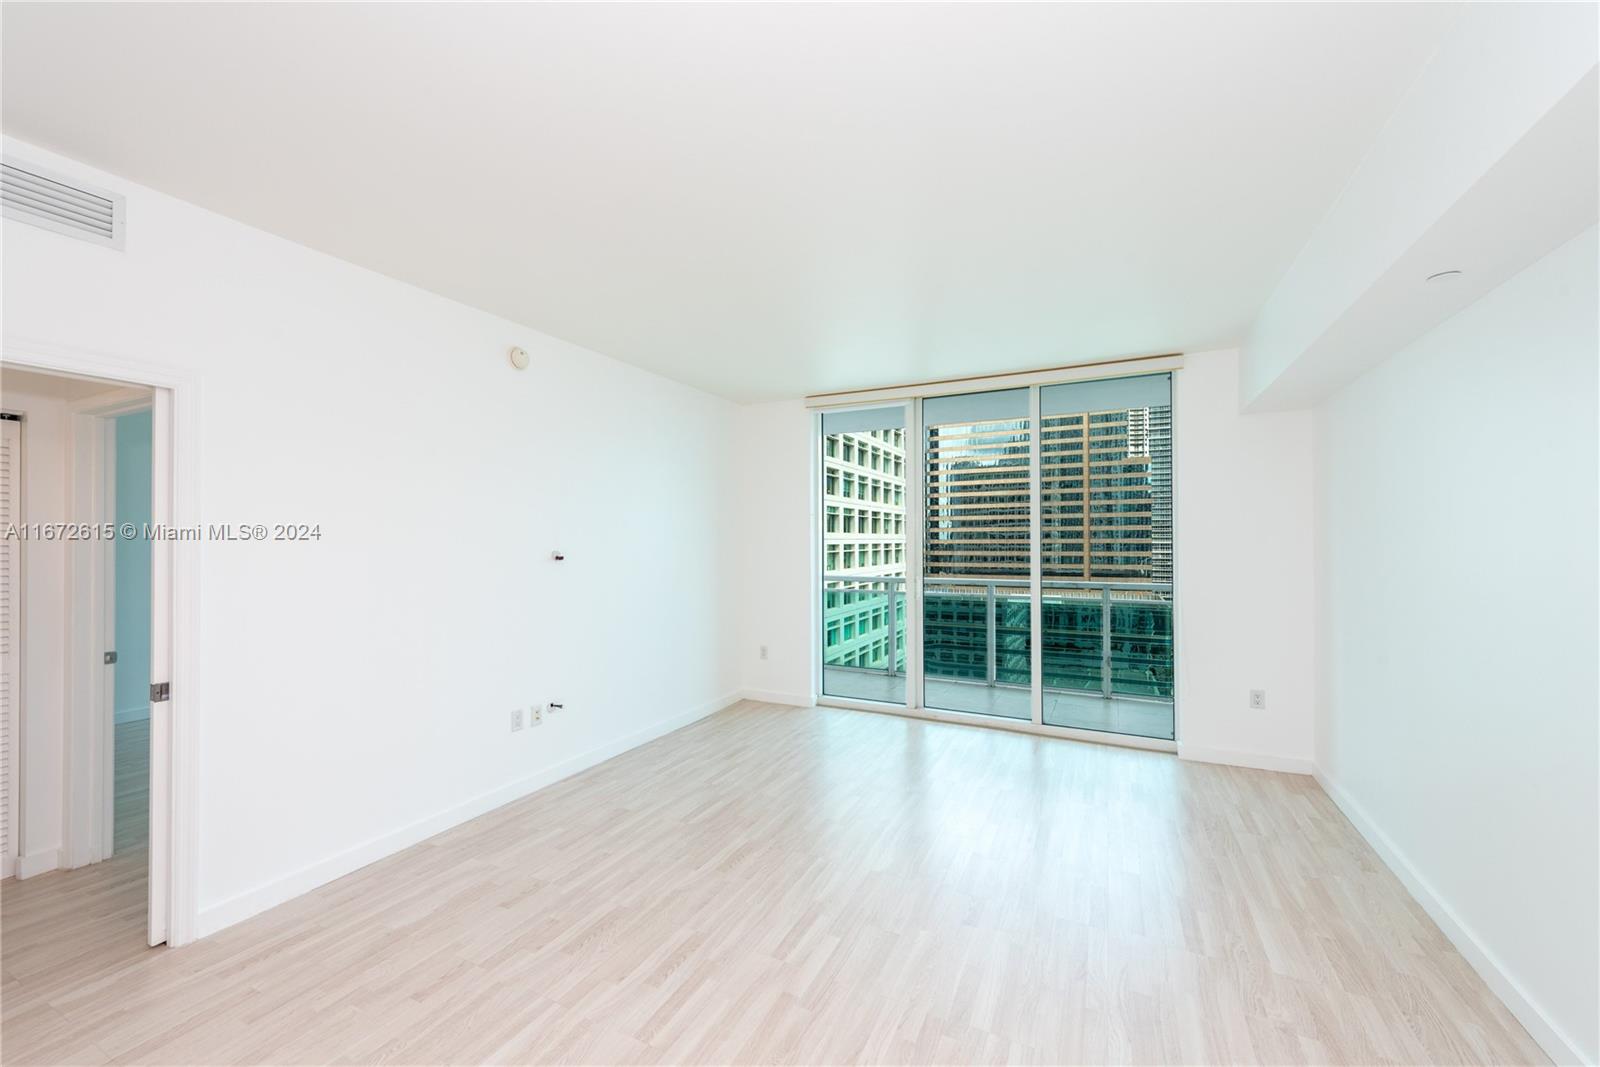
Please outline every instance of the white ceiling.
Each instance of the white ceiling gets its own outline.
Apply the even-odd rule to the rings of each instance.
[[[4,131],[332,254],[705,389],[747,400],[1236,343],[1458,13],[1451,5],[222,5],[5,4],[3,31]]]
[[[9,366],[0,367],[0,405],[7,393],[16,392],[66,401],[77,401],[104,394],[115,393],[138,388],[111,381],[24,370]]]

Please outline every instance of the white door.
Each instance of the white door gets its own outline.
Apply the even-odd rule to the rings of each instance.
[[[171,763],[173,702],[164,697],[151,703],[149,753],[148,942],[152,946],[168,941],[171,904],[172,825]],[[171,632],[173,616],[173,549],[170,541],[158,540],[151,544],[151,580],[150,679],[153,685],[171,681]],[[173,497],[172,394],[163,388],[155,390],[152,407],[151,513],[154,524],[174,524]]]
[[[18,642],[20,630],[20,539],[4,536],[5,529],[20,519],[20,422],[9,418],[0,422],[0,879],[15,874],[17,847],[16,814],[18,810],[18,707],[21,701],[18,686]]]

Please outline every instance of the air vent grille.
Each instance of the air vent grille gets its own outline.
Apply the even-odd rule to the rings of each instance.
[[[90,189],[33,167],[0,162],[0,204],[6,217],[114,248],[122,248],[123,199],[119,196]]]

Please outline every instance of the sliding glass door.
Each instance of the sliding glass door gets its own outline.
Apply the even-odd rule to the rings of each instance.
[[[1172,454],[1170,374],[1046,386],[1040,389],[1043,673],[1042,719],[1045,724],[1172,739],[1174,675],[1172,593],[1173,563]]]
[[[886,407],[825,413],[821,433],[822,635],[822,695],[1164,739],[1174,739],[1172,416],[1170,373],[930,397]]]
[[[905,406],[895,406],[824,414],[820,461],[823,477],[822,694],[896,704],[906,704],[906,620]]]
[[[1032,613],[1032,428],[1029,389],[929,398],[922,405],[925,488],[925,526],[922,593],[924,707],[1032,720],[1033,636]]]

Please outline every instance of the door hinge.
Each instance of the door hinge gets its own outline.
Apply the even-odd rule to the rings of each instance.
[[[150,699],[152,703],[164,702],[170,699],[170,682],[151,683],[150,690]]]
[[[108,651],[104,653],[104,663],[109,665],[117,663],[117,653],[114,651]]]

